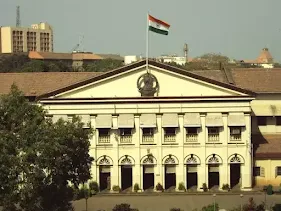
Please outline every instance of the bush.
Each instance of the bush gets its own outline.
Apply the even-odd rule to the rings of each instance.
[[[223,184],[222,189],[223,190],[228,190],[226,191],[230,190],[230,188],[229,184]]]
[[[121,190],[121,189],[118,185],[114,185],[112,188],[112,190],[116,192],[120,192]]]
[[[139,184],[137,183],[135,183],[134,186],[134,191],[137,192],[140,190]]]
[[[275,204],[272,208],[273,211],[281,211],[281,204]]]
[[[202,211],[218,211],[219,209],[219,207],[217,203],[216,202],[214,207],[214,204],[212,204],[214,203],[210,204],[206,206],[205,205],[202,209]]]
[[[207,187],[206,183],[203,183],[202,188],[204,192],[207,192],[208,191],[208,187]]]
[[[179,208],[171,208],[170,211],[181,211],[181,209]]]
[[[130,204],[121,203],[123,204],[116,204],[112,211],[139,211],[136,209],[132,209],[130,206]]]
[[[185,191],[186,191],[186,189],[183,182],[181,182],[180,184],[179,182],[178,189],[178,190]]]
[[[91,194],[94,194],[99,192],[99,186],[97,182],[95,181],[93,181],[89,183],[89,188],[91,192]]]
[[[272,195],[273,193],[273,186],[272,185],[268,185],[266,189],[267,196],[268,195]]]
[[[164,188],[163,187],[159,182],[156,186],[156,190],[159,191],[164,191]]]

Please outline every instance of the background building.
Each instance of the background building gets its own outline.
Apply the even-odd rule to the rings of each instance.
[[[0,27],[0,53],[7,53],[26,52],[30,51],[47,52],[53,52],[53,31],[51,26],[47,23],[41,23],[37,24],[34,24],[29,27],[13,27],[9,26],[5,27]]]

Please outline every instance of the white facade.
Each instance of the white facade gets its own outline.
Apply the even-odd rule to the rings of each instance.
[[[251,189],[252,183],[251,126],[251,112],[250,103],[253,98],[250,94],[243,90],[236,89],[230,85],[220,84],[202,77],[197,77],[190,73],[179,72],[150,64],[149,73],[156,77],[159,86],[155,97],[141,97],[136,84],[146,71],[145,63],[140,63],[123,71],[110,72],[104,77],[54,92],[42,97],[40,102],[53,118],[67,118],[73,115],[80,115],[85,123],[90,122],[94,132],[91,142],[90,154],[94,157],[95,161],[92,167],[93,180],[97,181],[103,188],[110,183],[110,188],[116,184],[123,189],[128,189],[138,183],[141,189],[146,189],[159,183],[166,189],[173,187],[178,187],[179,183],[184,183],[185,187],[196,186],[199,191],[204,182],[209,187],[217,186],[221,188],[225,184],[245,190]],[[157,85],[154,80],[153,87]],[[143,81],[139,85],[144,86]]]
[[[175,63],[179,65],[184,65],[188,62],[187,57],[171,56],[162,56],[158,58],[160,60],[165,63]]]

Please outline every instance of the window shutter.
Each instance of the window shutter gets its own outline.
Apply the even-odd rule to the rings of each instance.
[[[260,167],[260,175],[261,177],[265,177],[264,167]]]
[[[279,176],[278,175],[278,167],[275,167],[275,177]]]

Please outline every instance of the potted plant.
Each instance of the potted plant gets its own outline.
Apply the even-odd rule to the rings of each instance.
[[[178,189],[180,192],[185,192],[186,190],[186,189],[183,182],[181,182],[180,184],[179,182]]]
[[[114,185],[112,188],[113,192],[116,193],[120,193],[121,189],[118,185]]]
[[[164,190],[163,186],[159,183],[156,185],[156,191],[159,192],[163,192]]]
[[[99,186],[97,182],[96,181],[92,181],[89,183],[89,187],[91,195],[94,195],[99,192]]]
[[[208,188],[206,184],[207,183],[203,183],[202,188],[200,188],[204,191],[202,192],[207,192],[208,190]]]
[[[134,186],[134,192],[139,192],[140,190],[139,184],[137,183],[135,183]]]
[[[230,187],[229,184],[223,184],[222,189],[225,193],[226,192],[230,191]]]

